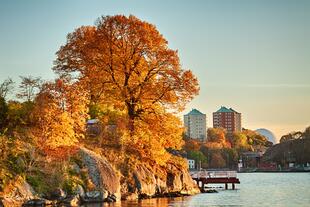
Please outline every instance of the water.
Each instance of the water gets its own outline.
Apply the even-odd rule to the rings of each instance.
[[[103,204],[87,205],[87,207],[131,207],[135,206],[144,207],[194,207],[217,206],[289,206],[287,207],[296,206],[310,206],[310,173],[244,173],[238,174],[241,184],[236,185],[237,190],[230,190],[218,189],[219,193],[203,194],[180,198],[174,198],[170,199],[166,198],[152,199],[148,199],[140,201],[130,202],[125,202],[110,204]],[[230,184],[228,188],[232,188]]]

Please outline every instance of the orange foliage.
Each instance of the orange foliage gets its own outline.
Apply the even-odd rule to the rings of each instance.
[[[52,83],[46,83],[36,99],[35,106],[32,116],[36,122],[34,127],[32,128],[32,132],[37,141],[39,146],[47,152],[57,151],[56,149],[60,147],[66,147],[73,146],[78,143],[79,139],[83,137],[86,122],[87,104],[83,90],[74,91],[79,87],[74,84],[73,85],[65,84],[59,84],[59,81],[56,81],[56,84]]]
[[[190,70],[186,70],[181,67],[177,51],[169,49],[167,40],[160,34],[154,25],[144,22],[133,16],[116,15],[98,18],[96,26],[83,26],[68,35],[67,42],[57,53],[57,58],[53,70],[60,75],[65,77],[76,78],[78,83],[90,94],[92,104],[107,105],[112,106],[117,110],[125,112],[126,117],[122,116],[122,124],[126,123],[120,143],[128,150],[134,151],[142,157],[154,160],[162,166],[169,158],[166,148],[180,149],[182,143],[182,124],[174,115],[166,113],[167,109],[174,112],[179,111],[184,108],[185,104],[198,94],[199,88],[197,79]],[[116,121],[117,126],[123,125]]]
[[[143,121],[137,119],[134,124],[135,131],[132,133],[130,130],[124,133],[122,137],[122,144],[124,145],[125,149],[136,154],[142,159],[155,161],[158,165],[165,165],[171,156],[165,149],[181,149],[183,142],[182,138],[183,128],[180,120],[171,114],[167,113],[168,114],[151,114],[146,117],[143,117]]]
[[[187,151],[198,151],[200,148],[201,143],[195,140],[191,139],[189,140],[187,140],[185,144],[184,149]]]
[[[217,151],[213,152],[210,162],[210,167],[213,168],[222,168],[226,166],[226,162],[224,158],[222,156],[220,152],[221,151]]]
[[[98,20],[96,27],[87,26],[76,29],[73,33],[69,34],[67,42],[57,53],[57,58],[54,69],[58,74],[74,75],[78,72],[80,81],[87,85],[92,97],[92,101],[112,103],[119,108],[127,110],[128,117],[132,120],[144,114],[154,112],[154,107],[157,103],[167,108],[178,110],[182,109],[184,105],[197,94],[199,89],[197,81],[191,71],[182,69],[179,62],[177,52],[168,48],[167,42],[157,30],[154,25],[144,22],[133,16],[128,17],[120,15],[103,17]]]
[[[210,148],[216,149],[225,148],[231,148],[231,144],[230,143],[226,138],[226,134],[225,129],[221,128],[209,128],[207,132],[208,141],[207,143],[207,147]]]

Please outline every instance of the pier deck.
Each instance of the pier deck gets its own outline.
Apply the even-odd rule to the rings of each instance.
[[[237,175],[236,171],[199,171],[195,172],[192,172],[191,175],[192,179],[196,181],[201,191],[204,191],[204,186],[208,184],[225,184],[225,189],[228,189],[228,184],[232,184],[232,188],[234,191],[235,187],[235,184],[240,184],[240,182],[238,178],[237,179]]]

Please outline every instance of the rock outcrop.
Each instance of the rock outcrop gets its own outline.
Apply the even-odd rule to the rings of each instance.
[[[78,165],[74,168],[77,177],[79,173],[86,172],[87,177],[85,179],[92,184],[92,188],[79,186],[74,193],[68,194],[61,189],[56,189],[52,197],[47,199],[36,197],[33,189],[22,177],[18,177],[15,182],[9,185],[8,190],[2,196],[1,200],[4,206],[20,206],[24,203],[24,206],[60,204],[75,206],[84,202],[114,202],[122,199],[131,200],[135,200],[140,198],[161,197],[166,197],[188,195],[192,195],[200,192],[197,186],[190,176],[187,170],[177,168],[174,164],[169,164],[159,172],[154,172],[151,166],[147,167],[141,164],[130,168],[126,176],[123,175],[112,167],[112,166],[105,158],[94,152],[85,148],[80,148],[78,153],[80,168]]]
[[[95,186],[97,191],[99,191],[103,193],[102,198],[103,196],[103,200],[108,200],[112,197],[116,199],[114,200],[119,200],[121,199],[120,188],[120,180],[118,175],[109,162],[101,156],[92,151],[89,150],[85,148],[81,148],[79,153],[80,153],[82,160],[83,164],[88,170],[88,174],[92,182]]]
[[[170,196],[193,195],[201,192],[186,170],[178,170],[174,165],[169,165],[167,170],[162,178],[159,178],[156,174],[146,167],[138,164],[132,174],[134,182],[133,187],[130,182],[122,183],[122,193],[123,199],[130,200],[137,198],[159,197]]]

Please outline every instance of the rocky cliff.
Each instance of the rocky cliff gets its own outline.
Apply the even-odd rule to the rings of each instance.
[[[130,176],[122,182],[122,199],[132,199],[152,197],[176,196],[187,195],[192,195],[196,194],[200,192],[197,186],[190,176],[187,170],[180,170],[172,165],[168,165],[168,168],[159,176],[150,169],[142,165],[138,165],[131,174],[127,175]],[[135,182],[130,182],[131,179]]]
[[[119,176],[117,172],[106,159],[99,155],[85,148],[80,148],[79,154],[85,167],[88,169],[88,173],[89,177],[96,188],[96,190],[101,191],[103,194],[103,199],[107,199],[109,195],[110,196],[115,196],[116,200],[120,200],[121,199],[120,188],[120,181]]]
[[[167,166],[160,174],[160,176],[155,172],[141,163],[134,166],[127,175],[123,175],[110,165],[110,163],[103,157],[85,148],[81,148],[80,152],[84,165],[87,166],[89,176],[98,189],[104,192],[104,195],[112,195],[116,196],[117,200],[124,199],[135,199],[149,197],[156,197],[178,195],[192,195],[200,192],[197,186],[190,176],[187,170],[177,168],[177,167],[169,163]]]
[[[156,172],[148,165],[142,163],[134,165],[134,167],[130,167],[130,171],[125,175],[116,169],[102,156],[86,148],[80,148],[75,156],[78,157],[73,165],[75,169],[75,176],[85,177],[86,182],[78,186],[77,190],[74,194],[70,194],[59,189],[63,193],[57,198],[46,197],[49,200],[39,198],[30,185],[21,177],[16,179],[7,189],[2,195],[0,205],[9,206],[19,206],[28,200],[30,204],[39,202],[45,204],[48,202],[72,205],[72,200],[76,204],[83,202],[100,202],[105,201],[109,202],[118,201],[122,199],[130,200],[142,198],[189,195],[192,195],[200,192],[198,188],[190,176],[187,170],[181,169],[172,164],[168,164],[167,167],[161,169],[160,173]],[[89,184],[90,182],[92,187],[90,189]]]

